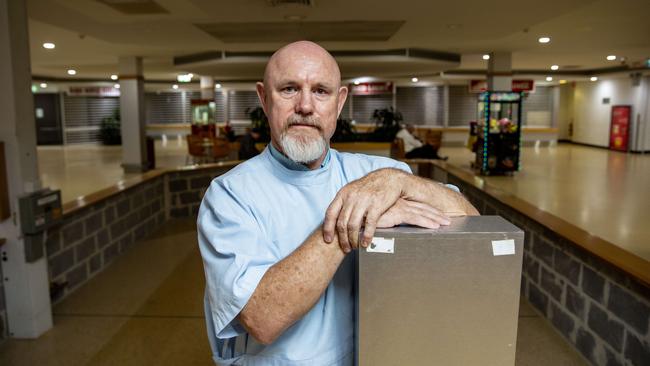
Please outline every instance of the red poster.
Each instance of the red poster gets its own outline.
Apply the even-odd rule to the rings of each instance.
[[[612,106],[610,137],[609,148],[613,150],[624,151],[628,150],[629,131],[631,111],[631,106]]]

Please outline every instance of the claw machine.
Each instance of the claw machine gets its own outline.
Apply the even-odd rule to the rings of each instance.
[[[479,94],[477,136],[475,168],[481,175],[511,175],[520,169],[521,136],[522,92],[505,92],[487,91]]]

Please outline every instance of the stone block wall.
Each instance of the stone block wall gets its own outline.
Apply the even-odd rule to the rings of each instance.
[[[75,212],[65,215],[63,223],[55,228],[48,231],[46,246],[52,301],[56,303],[60,301],[106,267],[118,256],[129,248],[136,241],[145,237],[156,230],[166,221],[164,176],[160,176],[122,192],[116,195]]]
[[[457,186],[482,214],[502,216],[525,231],[524,255],[521,290],[523,295],[542,316],[546,318],[561,335],[593,365],[613,366],[618,365],[634,366],[650,365],[650,288],[625,273],[539,223],[499,201],[486,193],[449,173],[441,173],[436,166],[434,174],[437,178],[446,177],[446,181]]]
[[[170,217],[175,218],[183,218],[195,216],[198,214],[199,207],[204,194],[213,179],[229,170],[231,167],[214,167],[216,168],[198,170],[178,171],[169,174],[168,179],[170,210],[169,208]]]

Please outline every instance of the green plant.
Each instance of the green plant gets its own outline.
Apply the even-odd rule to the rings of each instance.
[[[252,127],[258,129],[260,132],[260,142],[270,142],[270,128],[267,116],[265,114],[263,108],[260,106],[253,108],[249,108],[245,111],[249,116],[252,122]]]
[[[358,141],[358,135],[354,126],[350,120],[340,117],[339,117],[334,135],[333,135],[331,140],[334,142],[351,142]]]
[[[373,134],[373,140],[377,141],[390,142],[394,140],[396,135],[400,128],[400,123],[403,119],[402,114],[391,107],[387,108],[374,110],[372,118],[375,122],[376,128]]]
[[[102,119],[100,131],[100,137],[104,145],[121,145],[121,129],[120,112],[119,108],[115,109],[112,116]]]

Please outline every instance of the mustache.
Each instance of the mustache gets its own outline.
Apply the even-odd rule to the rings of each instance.
[[[314,127],[321,131],[321,121],[318,117],[312,116],[303,116],[295,114],[287,118],[286,128],[288,128],[294,125],[305,125]]]

